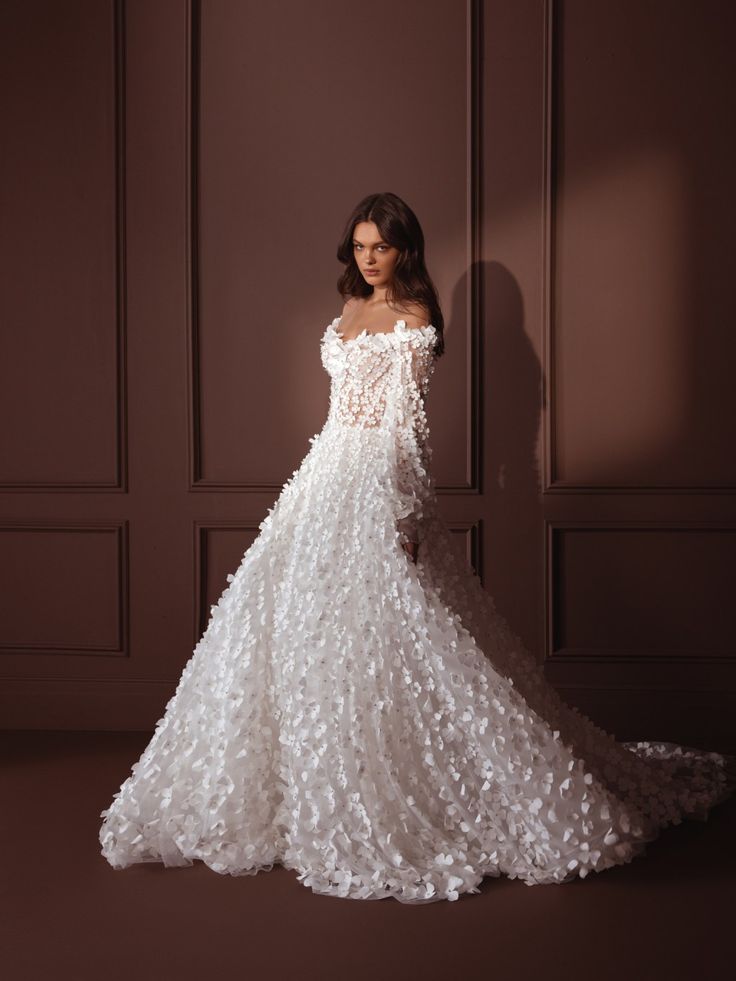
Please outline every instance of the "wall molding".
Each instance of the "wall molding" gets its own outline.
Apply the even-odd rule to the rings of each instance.
[[[733,495],[736,491],[736,484],[617,484],[581,483],[559,479],[556,474],[557,442],[555,351],[555,240],[557,213],[557,135],[561,122],[559,118],[558,95],[560,87],[560,60],[562,4],[557,0],[544,0],[543,99],[542,152],[543,160],[542,189],[542,377],[543,381],[542,402],[543,433],[542,474],[544,495],[598,494],[615,495]]]
[[[711,664],[724,665],[736,663],[736,651],[727,654],[685,653],[667,650],[607,649],[573,649],[556,647],[558,588],[556,573],[557,547],[560,532],[581,530],[590,531],[638,531],[644,533],[652,531],[703,531],[717,534],[736,530],[736,523],[717,521],[673,520],[663,521],[609,520],[563,520],[545,519],[545,553],[544,557],[545,579],[545,641],[544,664],[626,664],[631,665],[654,664],[664,667],[680,664],[706,665]]]
[[[118,582],[117,610],[118,614],[117,642],[111,646],[85,646],[60,644],[50,645],[32,645],[28,644],[0,645],[0,655],[42,655],[128,658],[130,654],[129,644],[130,632],[130,587],[129,524],[126,519],[118,523],[108,522],[65,522],[61,524],[52,522],[34,521],[3,522],[0,526],[0,532],[9,531],[67,533],[75,534],[112,532],[115,536],[116,548],[116,570]]]
[[[481,262],[483,252],[482,231],[483,116],[482,101],[483,0],[465,0],[467,59],[466,93],[467,175],[466,216],[468,268],[467,287],[469,352],[466,369],[468,443],[466,457],[466,479],[464,484],[437,484],[437,495],[481,493],[483,468],[482,385],[482,340],[483,308]],[[195,492],[280,493],[284,484],[275,482],[210,480],[203,476],[203,459],[201,382],[199,370],[201,322],[200,301],[200,252],[199,217],[201,186],[200,168],[201,70],[202,0],[189,0],[187,30],[186,116],[187,196],[186,232],[187,250],[187,352],[188,458],[189,490]]]
[[[128,489],[127,357],[127,285],[126,262],[126,217],[127,211],[126,176],[126,0],[112,0],[113,67],[114,169],[115,273],[116,395],[116,414],[115,437],[116,441],[115,474],[111,481],[47,481],[41,480],[0,482],[0,493],[86,493],[126,493]]]
[[[211,531],[232,531],[253,532],[257,538],[263,518],[251,521],[207,520],[195,520],[193,524],[193,547],[194,591],[192,607],[193,615],[193,646],[197,645],[207,626],[212,613],[207,603],[208,562],[207,541]]]

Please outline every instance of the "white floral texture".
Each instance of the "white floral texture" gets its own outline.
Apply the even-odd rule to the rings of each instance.
[[[321,356],[331,379],[330,413],[299,468],[289,479],[221,596],[145,751],[105,811],[99,837],[104,857],[117,870],[143,861],[181,867],[199,859],[218,872],[245,876],[283,864],[316,892],[351,898],[425,903],[475,892],[484,876],[518,877],[529,885],[562,882],[631,861],[662,828],[686,818],[705,819],[709,809],[735,791],[735,757],[665,742],[621,743],[562,701],[485,592],[436,509],[424,401],[433,364],[434,326],[412,329],[399,320],[391,333],[342,338],[336,317],[321,337]],[[415,565],[400,545],[408,539],[423,542]]]

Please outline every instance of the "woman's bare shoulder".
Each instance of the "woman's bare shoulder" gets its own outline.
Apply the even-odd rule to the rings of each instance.
[[[414,328],[418,328],[428,326],[430,322],[430,315],[428,309],[423,305],[419,303],[407,303],[404,307],[404,311],[403,319],[405,320],[407,327]]]
[[[343,316],[351,313],[358,309],[362,304],[361,298],[351,296],[345,301],[342,312]]]

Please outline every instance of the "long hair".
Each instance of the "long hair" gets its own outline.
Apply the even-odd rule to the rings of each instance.
[[[444,320],[435,286],[426,268],[424,256],[424,235],[418,220],[411,208],[398,196],[390,192],[370,194],[360,201],[347,220],[344,233],[337,250],[337,259],[346,266],[337,283],[337,289],[345,301],[348,297],[365,297],[371,295],[373,289],[360,272],[354,257],[353,238],[355,226],[362,221],[375,223],[383,240],[398,249],[399,255],[386,295],[389,305],[404,301],[417,302],[426,307],[430,315],[430,322],[437,330],[437,340],[434,350],[435,356],[441,356],[444,351]]]

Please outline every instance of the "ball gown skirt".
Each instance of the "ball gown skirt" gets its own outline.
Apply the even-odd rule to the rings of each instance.
[[[527,885],[561,883],[631,861],[662,828],[688,818],[705,820],[709,810],[736,790],[736,757],[664,741],[620,742],[561,699],[487,594],[437,510],[425,407],[437,335],[434,325],[411,329],[400,319],[391,332],[343,338],[339,316],[326,327],[319,348],[331,382],[329,415],[297,471],[289,478],[217,602],[149,743],[101,818],[101,852],[115,870],[146,861],[188,867],[197,858],[219,874],[248,875],[282,864],[316,893],[359,899],[395,898],[405,903],[425,903],[477,892],[484,876],[519,878]],[[421,541],[416,565],[401,545]]]

